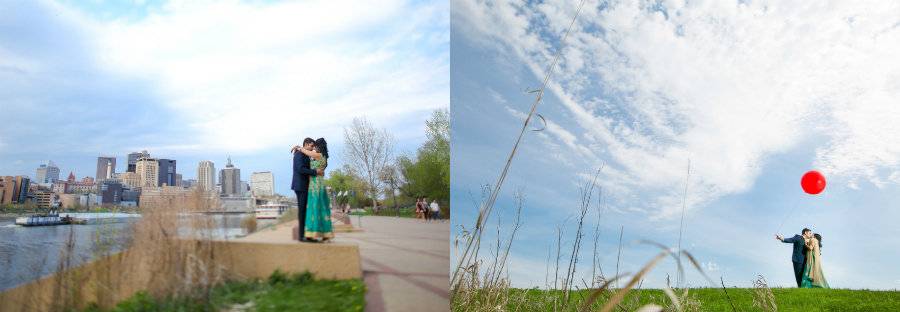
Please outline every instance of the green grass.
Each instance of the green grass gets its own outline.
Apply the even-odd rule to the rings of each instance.
[[[883,291],[836,289],[817,289],[773,288],[772,290],[779,311],[900,311],[900,291]],[[699,302],[699,311],[732,311],[732,302],[737,311],[763,311],[753,306],[754,288],[728,288],[727,292],[730,302],[722,288],[697,288],[689,290],[688,297]],[[542,311],[553,310],[552,300],[553,296],[562,296],[560,291],[512,289],[508,291],[510,301],[506,308],[510,311],[534,311]],[[656,289],[633,290],[627,294],[621,305],[631,308],[629,311],[641,306],[652,303],[665,307],[672,305],[662,290]],[[578,307],[589,294],[587,291],[577,291],[570,299]]]
[[[360,215],[365,216],[371,216],[375,215],[380,216],[398,216],[397,210],[392,207],[385,207],[381,209],[378,213],[374,213],[370,206],[369,208],[364,208],[365,212],[352,212],[351,215],[354,216]],[[399,217],[412,218],[416,217],[415,211],[415,207],[401,207],[399,213]]]
[[[309,273],[287,275],[276,271],[266,280],[230,281],[213,288],[208,300],[177,297],[157,299],[144,292],[140,292],[116,305],[111,311],[120,312],[155,311],[209,311],[226,310],[236,305],[248,305],[254,311],[363,311],[364,305],[365,286],[361,280],[317,280]],[[91,307],[86,311],[104,311],[95,307]]]

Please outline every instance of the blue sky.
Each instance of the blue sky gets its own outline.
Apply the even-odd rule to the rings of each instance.
[[[333,169],[342,165],[343,128],[355,117],[367,117],[377,126],[390,129],[397,140],[397,153],[412,153],[425,140],[424,123],[433,110],[449,106],[449,4],[445,2],[401,1],[335,3],[327,1],[17,1],[0,3],[0,121],[0,175],[33,175],[38,165],[49,159],[58,164],[64,177],[73,169],[78,177],[93,176],[98,154],[118,156],[118,172],[124,171],[127,153],[146,149],[155,157],[176,159],[185,179],[196,177],[197,162],[212,159],[220,169],[230,154],[247,181],[252,171],[274,171],[277,192],[289,194],[290,155],[287,150],[307,136],[329,139]]]
[[[563,260],[568,258],[575,229],[571,219],[579,208],[579,187],[602,165],[598,183],[604,189],[604,204],[600,211],[600,266],[607,277],[614,274],[619,230],[623,225],[625,245],[620,272],[635,272],[658,251],[629,242],[645,238],[674,247],[677,243],[687,165],[691,161],[682,246],[695,255],[713,280],[722,277],[728,285],[747,286],[761,273],[773,285],[790,287],[793,283],[789,246],[774,240],[773,233],[792,235],[807,226],[823,235],[823,263],[827,279],[834,288],[900,289],[900,268],[893,264],[900,254],[899,228],[900,162],[900,121],[900,61],[890,55],[900,54],[900,8],[896,4],[816,3],[796,4],[762,1],[665,1],[653,6],[640,2],[602,3],[587,1],[538,112],[548,120],[545,131],[527,133],[490,219],[486,241],[492,242],[498,221],[504,236],[509,234],[514,208],[514,190],[525,194],[524,223],[512,247],[509,274],[513,285],[527,287],[545,285],[548,248],[555,246],[557,225],[564,230]],[[517,2],[460,0],[451,7],[452,202],[454,235],[474,224],[482,186],[496,181],[534,97],[525,91],[537,88],[576,9],[576,1]],[[578,277],[590,281],[593,228],[598,219],[597,207],[591,206]],[[825,173],[829,185],[821,196],[805,195],[798,184],[802,173],[815,169]],[[675,270],[674,262],[666,260],[644,281],[644,287],[660,287]],[[706,285],[701,277],[689,270],[686,280],[689,285]]]

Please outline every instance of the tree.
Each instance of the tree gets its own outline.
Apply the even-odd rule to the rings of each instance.
[[[365,182],[360,179],[346,163],[343,168],[334,169],[329,173],[328,177],[325,181],[326,185],[331,188],[335,195],[335,204],[342,208],[345,205],[358,206],[365,200],[365,196],[361,197],[357,191],[360,190],[365,191],[366,187]]]
[[[377,209],[377,194],[383,183],[380,177],[386,166],[391,162],[394,144],[393,136],[385,129],[377,129],[366,118],[354,118],[350,126],[344,128],[345,150],[345,157],[351,165],[361,176],[367,184],[367,191],[370,195],[374,211]]]
[[[399,156],[397,162],[406,183],[401,187],[401,191],[408,196],[413,197],[425,196],[443,201],[449,200],[450,171],[450,135],[449,112],[445,109],[435,111],[430,119],[426,121],[427,141],[420,147],[415,156]]]
[[[387,186],[386,190],[390,195],[392,199],[394,207],[398,217],[399,215],[399,207],[396,196],[396,191],[399,189],[403,182],[402,179],[402,175],[397,164],[390,164],[385,166],[380,177],[381,181]]]

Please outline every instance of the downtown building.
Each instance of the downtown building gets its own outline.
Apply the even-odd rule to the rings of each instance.
[[[159,186],[159,164],[156,158],[145,157],[139,159],[136,163],[136,167],[135,169],[139,179],[140,187],[154,187]]]
[[[0,189],[2,189],[2,197],[0,197],[0,204],[24,204],[29,195],[30,185],[30,180],[28,177],[20,176],[6,176],[4,177],[0,177]]]
[[[41,164],[36,170],[35,183],[44,184],[52,184],[59,180],[59,169],[51,160],[46,164]]]
[[[136,169],[137,161],[141,158],[149,157],[150,156],[148,151],[144,150],[145,151],[129,153],[128,156],[128,160],[126,172],[136,172]]]
[[[168,159],[158,159],[158,179],[157,186],[177,186],[181,183],[177,181],[176,164],[176,160]]]
[[[271,171],[266,171],[264,172],[254,172],[251,174],[250,181],[251,195],[255,197],[266,196],[274,196],[274,177]]]
[[[196,186],[200,189],[209,192],[216,191],[216,177],[215,166],[212,161],[205,160],[200,162],[198,166]]]
[[[233,165],[230,157],[228,157],[226,167],[220,171],[220,182],[222,189],[221,196],[227,196],[238,197],[243,196],[243,192],[241,188],[240,169]]]
[[[116,162],[116,158],[108,156],[99,156],[97,159],[97,165],[96,170],[95,181],[100,181],[114,178],[115,174]]]

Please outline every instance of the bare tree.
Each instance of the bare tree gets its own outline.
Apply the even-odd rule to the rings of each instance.
[[[378,129],[364,117],[362,118],[354,118],[352,124],[344,129],[344,136],[346,147],[344,151],[346,160],[355,170],[361,174],[367,184],[367,191],[372,199],[373,211],[377,208],[377,194],[383,183],[380,177],[384,170],[392,160],[394,143],[394,137],[385,129]]]
[[[384,183],[386,187],[386,192],[389,193],[393,200],[395,210],[398,217],[399,217],[399,206],[397,201],[396,194],[400,187],[403,183],[403,176],[399,168],[399,164],[389,164],[383,168],[380,178],[382,183]]]

